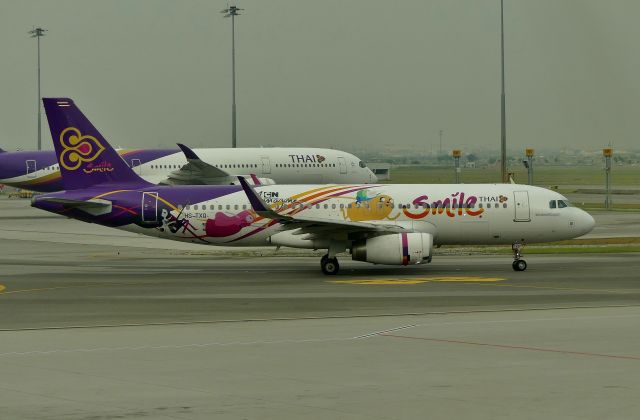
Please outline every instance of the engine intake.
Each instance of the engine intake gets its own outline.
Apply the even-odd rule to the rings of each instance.
[[[354,243],[351,250],[352,254],[352,260],[369,262],[374,264],[407,265],[426,263],[431,262],[433,245],[433,235],[428,233],[419,233],[413,232],[409,233],[390,234],[369,238],[365,240]]]

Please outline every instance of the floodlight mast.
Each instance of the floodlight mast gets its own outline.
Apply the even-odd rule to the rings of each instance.
[[[502,182],[504,183],[508,182],[506,147],[506,115],[505,92],[505,76],[504,53],[504,31],[503,6],[504,0],[500,0],[501,43],[501,174]]]
[[[223,13],[225,18],[231,17],[232,25],[232,148],[237,148],[236,127],[236,93],[235,70],[235,17],[240,15],[239,11],[244,10],[235,6],[231,6],[225,9],[220,12]]]
[[[31,36],[31,38],[37,38],[37,92],[38,119],[37,123],[38,129],[37,150],[41,150],[42,146],[41,137],[41,87],[40,52],[40,38],[44,36],[47,30],[40,27],[38,27],[28,32]]]

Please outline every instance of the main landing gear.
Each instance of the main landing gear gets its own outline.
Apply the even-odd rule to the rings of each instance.
[[[339,269],[339,263],[336,257],[330,258],[328,254],[321,257],[321,266],[322,272],[326,275],[334,275],[338,273]]]
[[[518,242],[516,242],[512,245],[512,249],[514,254],[514,260],[512,266],[514,271],[525,271],[527,267],[527,264],[525,260],[521,259],[521,251],[524,246],[525,245]]]

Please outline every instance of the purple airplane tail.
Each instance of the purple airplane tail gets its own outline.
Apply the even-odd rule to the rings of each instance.
[[[63,185],[65,190],[81,189],[103,184],[133,184],[137,187],[151,185],[135,173],[111,146],[78,108],[70,98],[42,98],[61,172]]]

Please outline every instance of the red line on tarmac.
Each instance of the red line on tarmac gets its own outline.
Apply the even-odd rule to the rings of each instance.
[[[542,348],[516,345],[498,344],[476,342],[459,340],[421,337],[398,335],[382,333],[378,336],[398,338],[446,343],[472,345],[508,349],[513,349],[534,351],[555,353],[586,356],[620,359],[633,360],[640,360],[640,356],[633,356],[617,355],[596,353],[575,351],[555,349]]]

